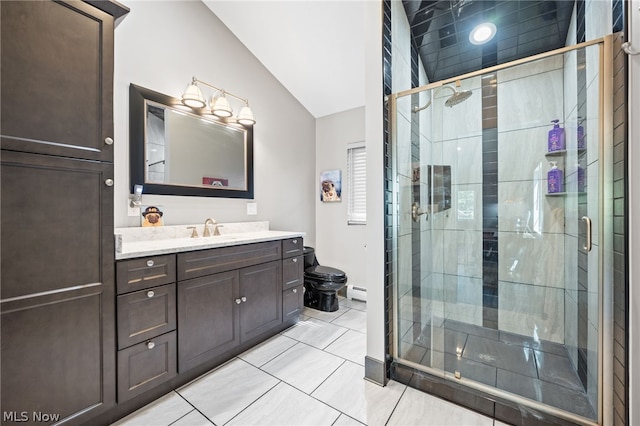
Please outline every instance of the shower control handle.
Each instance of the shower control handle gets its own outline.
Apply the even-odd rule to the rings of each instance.
[[[429,212],[427,211],[422,211],[420,208],[419,204],[415,201],[412,206],[411,214],[414,222],[418,222],[419,220],[419,216],[424,215],[426,215],[426,220],[428,220],[429,216],[428,217]]]
[[[586,243],[583,247],[583,248],[586,252],[590,252],[592,248],[592,223],[591,219],[587,216],[583,216],[581,219],[585,222],[586,226]]]

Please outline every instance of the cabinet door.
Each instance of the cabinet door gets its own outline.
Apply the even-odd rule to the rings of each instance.
[[[153,338],[118,352],[118,402],[121,403],[177,376],[176,367],[176,333],[175,331]]]
[[[176,326],[176,283],[148,289],[123,295],[117,297],[117,315],[118,349],[122,349],[134,344],[139,343],[164,333],[175,330]]]
[[[80,424],[112,407],[115,403],[115,343],[113,339],[113,315],[108,315],[113,305],[113,293],[99,283],[44,295],[2,302],[1,306],[1,405],[4,413],[16,413],[27,412],[31,421],[33,412],[59,415],[60,422],[66,420],[71,424]]]
[[[243,342],[257,336],[282,323],[282,261],[276,261],[245,268],[240,270],[240,297],[242,301],[240,322],[241,338]]]
[[[304,288],[302,285],[284,290],[282,295],[283,299],[283,322],[291,321],[292,320],[296,320],[304,308]]]
[[[7,151],[2,150],[0,175],[1,207],[1,300],[95,283],[103,283],[112,289],[114,277],[113,188],[104,182],[113,178],[113,164]]]
[[[178,284],[178,368],[181,373],[197,365],[214,358],[235,347],[240,343],[239,330],[239,276],[236,270],[180,282]]]
[[[113,137],[113,17],[83,2],[24,1],[1,1],[0,6],[0,61],[2,68],[0,111],[1,145],[5,149],[107,161],[113,161],[113,147],[104,141]]]
[[[283,268],[283,290],[291,288],[296,287],[303,284],[304,265],[303,256],[299,256],[286,259],[282,260]]]

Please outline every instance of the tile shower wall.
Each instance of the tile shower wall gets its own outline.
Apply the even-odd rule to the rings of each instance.
[[[500,251],[499,256],[499,329],[564,344],[564,284],[564,200],[560,197],[546,197],[546,174],[549,168],[545,156],[547,149],[547,137],[551,119],[563,119],[563,57],[556,56],[498,72],[498,206]]]

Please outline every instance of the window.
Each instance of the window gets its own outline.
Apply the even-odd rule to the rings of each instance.
[[[347,145],[347,177],[348,215],[347,219],[349,225],[362,225],[366,224],[366,149],[364,141]]]

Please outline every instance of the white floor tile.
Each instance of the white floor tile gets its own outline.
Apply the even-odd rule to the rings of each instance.
[[[232,419],[229,425],[271,425],[286,426],[315,425],[324,426],[333,424],[340,415],[339,412],[317,400],[282,382],[250,406],[236,417]]]
[[[364,367],[358,364],[346,361],[320,386],[311,395],[334,408],[363,423],[366,423],[366,407],[364,371]]]
[[[342,315],[330,322],[333,324],[345,327],[364,333],[366,333],[367,323],[367,316],[366,312],[352,309],[350,309]]]
[[[192,406],[177,394],[172,392],[140,409],[117,422],[113,425],[120,426],[146,426],[150,425],[161,426],[168,425],[174,422],[193,410]]]
[[[391,417],[387,425],[398,425],[402,426],[413,425],[463,426],[493,426],[493,419],[487,417],[472,411],[412,388],[407,387]]]
[[[211,422],[204,416],[195,409],[189,413],[175,422],[170,425],[172,426],[211,426],[215,425]]]
[[[312,318],[307,320],[298,322],[295,326],[290,328],[282,334],[286,336],[297,340],[320,349],[324,349],[330,344],[347,331],[347,328],[341,327],[327,322]]]
[[[363,424],[352,418],[344,414],[341,414],[340,416],[332,426],[364,426]]]
[[[328,312],[319,310],[305,306],[303,312],[306,316],[322,320],[328,322],[330,322],[341,315],[348,311],[349,309],[348,307],[344,306],[340,302],[338,311]]]
[[[179,394],[217,425],[224,424],[250,404],[276,385],[278,380],[266,373],[240,359],[236,359],[178,390]]]
[[[367,310],[367,306],[366,302],[350,299],[340,299],[340,304],[343,305],[348,308],[355,309],[362,311],[366,311]]]
[[[255,366],[260,367],[296,344],[297,341],[282,335],[278,335],[262,343],[239,355],[238,357]]]
[[[349,330],[328,346],[325,349],[325,351],[349,360],[358,364],[364,365],[364,359],[366,355],[366,334],[353,330]]]
[[[263,370],[299,389],[310,394],[345,361],[337,356],[327,353],[302,343],[299,343],[263,366]]]

